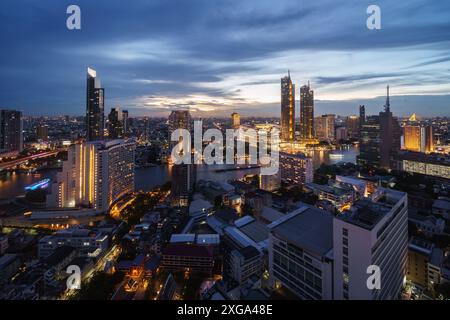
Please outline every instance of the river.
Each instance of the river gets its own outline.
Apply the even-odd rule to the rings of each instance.
[[[24,194],[24,188],[33,183],[46,178],[54,179],[56,174],[56,170],[50,170],[37,173],[9,173],[0,175],[0,200],[13,198]],[[165,164],[159,166],[140,168],[136,169],[135,180],[135,186],[136,190],[140,190],[147,191],[170,180],[171,174],[171,168]],[[318,168],[322,163],[329,164],[336,164],[340,162],[348,162],[355,163],[359,150],[355,147],[344,147],[337,150],[313,151],[308,154],[313,158],[314,169]],[[258,173],[259,169],[240,170],[216,172],[217,169],[232,168],[234,165],[200,165],[197,170],[197,179],[219,181],[224,181],[241,178],[247,174]]]

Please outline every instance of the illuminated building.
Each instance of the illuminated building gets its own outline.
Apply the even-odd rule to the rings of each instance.
[[[369,300],[384,300],[397,299],[401,293],[406,276],[408,239],[408,217],[407,194],[390,189],[378,188],[370,197],[356,201],[349,210],[345,211],[334,218],[333,227],[334,285],[334,299],[341,300],[352,300],[356,299]],[[368,273],[368,267],[373,265],[379,267],[381,284],[380,289],[372,289],[367,286],[368,278],[374,272]]]
[[[86,136],[88,141],[102,140],[104,135],[104,90],[101,86],[100,80],[97,76],[97,74],[95,70],[91,68],[87,68],[87,87],[86,122]]]
[[[305,186],[310,190],[312,190],[314,194],[318,196],[319,200],[325,200],[331,203],[340,212],[344,210],[349,208],[356,199],[357,195],[355,191],[351,186],[344,183],[334,182],[327,185],[321,185],[313,183],[309,183]]]
[[[358,116],[354,115],[347,117],[345,126],[347,129],[348,137],[351,138],[355,139],[359,138],[360,124],[360,120]]]
[[[434,150],[434,146],[433,127],[431,126],[407,125],[403,127],[404,137],[404,149],[410,151],[430,153]]]
[[[323,115],[319,117],[314,118],[314,122],[315,136],[317,139],[324,140],[334,140],[335,138],[335,115],[331,114],[327,114],[329,115]]]
[[[134,157],[135,143],[131,141],[117,140],[107,141],[99,141],[77,144],[70,146],[68,152],[68,159],[64,162],[62,172],[58,172],[56,182],[52,184],[52,192],[47,197],[47,207],[54,208],[71,208],[85,206],[90,208],[97,212],[105,212],[110,208],[111,204],[123,196],[134,191]]]
[[[304,184],[309,183],[313,181],[313,165],[312,158],[308,157],[302,153],[294,154],[280,152],[279,167],[281,174],[281,180],[293,184]]]
[[[419,126],[408,126],[410,125],[403,127],[404,133],[404,149],[412,151],[420,152],[421,150],[421,127]]]
[[[123,110],[122,113],[122,131],[124,136],[127,136],[129,132],[129,114],[128,110]]]
[[[288,76],[281,78],[281,135],[281,141],[290,141],[294,140],[295,134],[295,86],[292,82],[290,75],[288,72]]]
[[[300,88],[300,139],[314,139],[314,92],[310,88],[309,82],[308,85],[305,85]]]
[[[231,118],[232,128],[234,129],[238,129],[240,126],[240,114],[238,113],[233,113],[231,114]]]
[[[0,153],[5,152],[21,152],[23,149],[23,127],[22,112],[18,111],[10,110],[0,110]]]
[[[279,172],[278,174],[268,175],[260,175],[260,189],[271,192],[276,190],[280,188],[281,181]]]
[[[450,179],[450,161],[448,156],[436,154],[428,154],[412,152],[403,152],[398,155],[397,160],[399,164],[398,169],[404,171],[411,173],[426,175],[441,178]]]

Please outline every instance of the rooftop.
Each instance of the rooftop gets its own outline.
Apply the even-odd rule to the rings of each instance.
[[[323,256],[332,249],[333,243],[333,216],[327,212],[316,208],[308,207],[303,207],[290,213],[269,225],[270,232],[280,238],[290,242],[299,247]]]

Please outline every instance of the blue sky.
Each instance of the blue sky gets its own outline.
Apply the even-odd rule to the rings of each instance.
[[[129,109],[132,115],[166,115],[174,108],[189,108],[197,116],[227,116],[235,110],[245,115],[278,116],[280,112],[280,79],[289,69],[298,89],[309,80],[315,92],[317,113],[355,114],[360,103],[368,105],[368,114],[378,112],[383,104],[386,84],[391,86],[393,112],[399,115],[415,113],[423,116],[450,115],[450,0],[410,0],[406,1],[384,0],[325,0],[305,1],[229,0],[225,1],[203,0],[174,1],[166,0],[134,0],[130,1],[108,0],[2,0],[0,7],[0,108],[17,108],[28,114],[83,114],[85,107],[85,75],[87,66],[95,67],[105,89],[107,111],[117,105]],[[69,31],[66,27],[66,7],[75,3],[81,7],[81,30]],[[367,8],[371,3],[381,7],[381,30],[366,29]]]

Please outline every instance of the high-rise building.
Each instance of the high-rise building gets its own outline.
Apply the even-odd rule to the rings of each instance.
[[[303,139],[314,139],[314,92],[310,88],[309,82],[308,85],[305,85],[300,88],[300,137]]]
[[[295,134],[295,86],[292,82],[290,75],[288,72],[288,76],[281,78],[281,135],[281,141],[290,141],[294,140]]]
[[[276,190],[280,188],[281,182],[281,177],[279,173],[275,173],[277,174],[269,175],[260,175],[260,189],[271,192]]]
[[[380,112],[378,116],[370,116],[366,117],[364,122],[361,126],[360,135],[360,154],[357,158],[358,164],[364,166],[378,167],[388,169],[392,168],[393,164],[393,159],[400,149],[401,133],[401,129],[397,119],[393,115],[390,110],[389,89],[388,85],[386,103],[384,107],[384,111]]]
[[[309,157],[301,153],[297,154],[293,154],[282,152],[280,154],[279,163],[281,175],[281,180],[290,183],[299,185],[309,183],[313,181],[314,174],[312,158]]]
[[[23,149],[23,125],[22,112],[13,110],[0,110],[0,152],[21,152]]]
[[[315,137],[318,139],[327,140],[331,140],[331,141],[335,139],[335,115],[331,114],[326,114],[328,115],[323,115],[319,117],[315,117],[314,120]]]
[[[240,126],[240,114],[235,112],[231,114],[231,118],[232,128],[234,129],[238,129]]]
[[[355,115],[350,115],[352,116],[347,117],[346,121],[345,126],[347,129],[348,137],[350,138],[357,139],[359,138],[360,126],[360,121],[359,117]]]
[[[380,188],[372,194],[370,199],[366,198],[355,202],[350,210],[338,215],[333,222],[334,287],[334,299],[341,300],[352,299],[373,300],[387,300],[399,298],[406,277],[408,244],[408,215],[407,194],[402,192],[389,189]],[[378,275],[380,287],[372,287]],[[376,277],[371,279],[370,276]]]
[[[104,135],[104,90],[101,86],[100,80],[97,76],[97,74],[95,70],[91,68],[87,68],[87,91],[86,114],[86,136],[88,141],[102,140]]]
[[[58,173],[56,181],[52,184],[52,192],[47,197],[47,206],[53,208],[68,208],[82,206],[88,207],[99,212],[106,212],[114,202],[123,196],[134,191],[134,165],[135,141],[114,140],[106,142],[102,141],[88,142],[80,144],[70,145],[68,152],[68,159],[64,162],[62,171]]]
[[[192,191],[196,181],[196,168],[195,164],[176,164],[172,166],[172,178],[171,191],[172,205],[179,206],[189,206],[189,197]],[[172,111],[169,117],[169,140],[172,133],[173,132],[178,129],[184,129],[190,132],[192,131],[192,120],[189,111],[185,110]],[[171,153],[173,148],[178,142],[171,140],[169,153]]]
[[[123,136],[123,132],[122,119],[121,120],[122,115],[120,112],[119,108],[111,108],[111,110],[108,116],[108,135],[110,139],[117,139],[122,137]]]
[[[123,110],[122,113],[122,129],[124,136],[127,136],[129,132],[129,115],[128,110]]]
[[[365,107],[364,105],[360,105],[359,108],[359,119],[360,127],[365,123],[366,119]]]
[[[380,129],[379,116],[368,116],[365,120],[361,127],[360,134],[360,153],[357,157],[357,163],[362,166],[376,167],[379,166],[380,160]]]
[[[36,128],[36,136],[37,140],[47,141],[48,139],[49,134],[48,127],[47,125],[38,125]]]
[[[282,286],[287,288],[301,299],[314,300],[333,300],[333,215],[322,210],[305,206],[275,221],[269,225],[269,273],[274,287]]]

